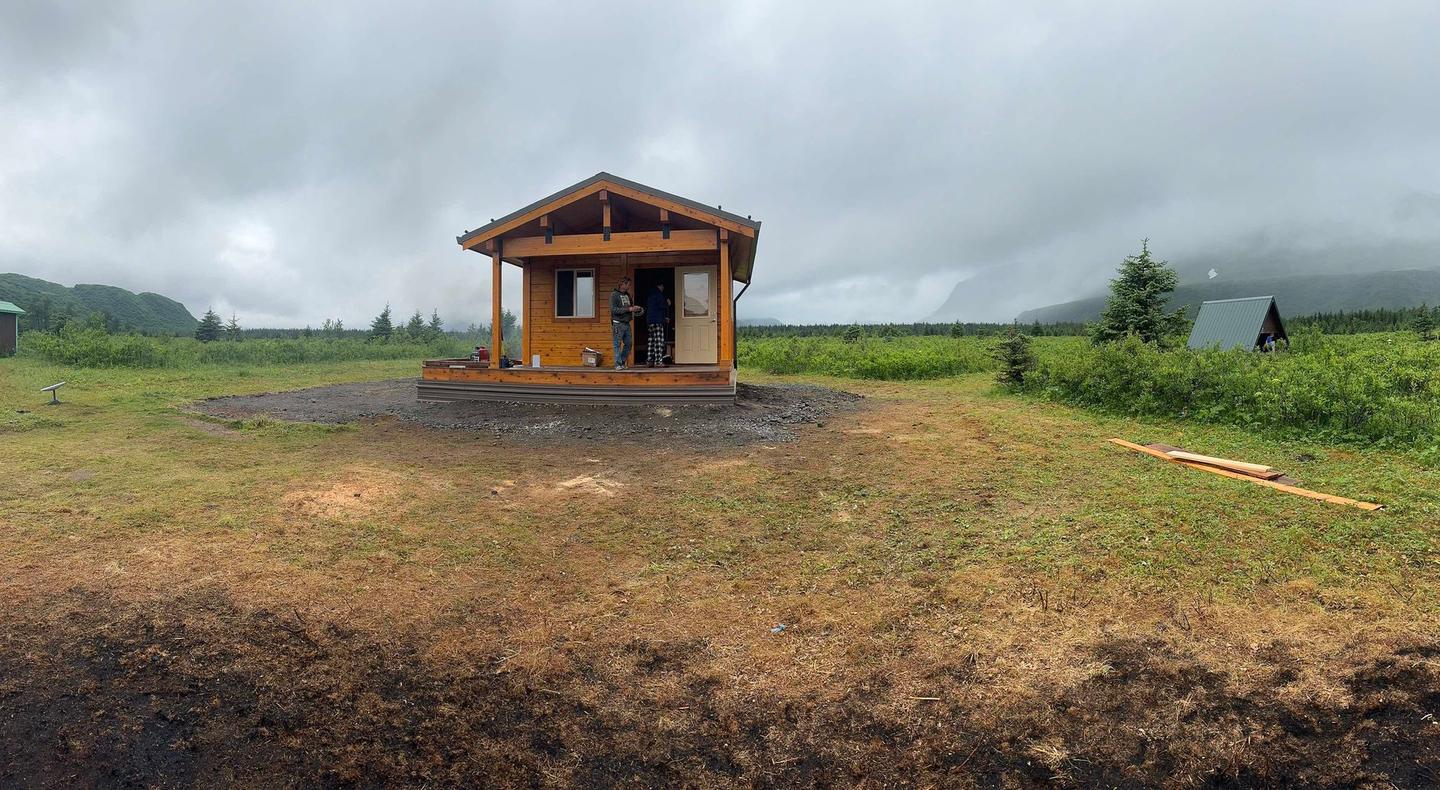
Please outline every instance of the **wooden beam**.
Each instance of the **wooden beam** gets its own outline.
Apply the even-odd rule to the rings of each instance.
[[[522,312],[520,317],[522,332],[522,347],[520,353],[521,363],[526,365],[530,364],[530,358],[533,353],[533,344],[531,333],[534,321],[532,319],[533,313],[531,301],[531,271],[529,267],[522,267]]]
[[[671,229],[669,211],[662,208],[659,212],[659,216],[661,224],[663,238],[670,239]]]
[[[1111,443],[1173,463],[1190,468],[1267,487],[1306,498],[1353,507],[1368,511],[1383,510],[1383,505],[1318,492],[1265,479],[1249,476],[1218,467],[1173,457],[1166,453],[1117,438],[1110,438]]]
[[[505,241],[504,250],[506,257],[528,258],[533,256],[686,251],[711,251],[717,248],[716,232],[711,230],[673,230],[667,240],[660,231],[646,231],[611,233],[608,242],[603,234],[554,235],[548,245],[544,237],[521,237]]]
[[[734,366],[734,346],[735,330],[731,290],[732,276],[729,252],[729,233],[723,229],[718,232],[719,262],[718,290],[719,324],[719,363],[723,366]]]
[[[503,242],[496,244],[496,249],[492,254],[492,346],[490,350],[491,359],[489,364],[498,367],[503,340],[502,307],[502,250]]]
[[[694,219],[710,225],[753,238],[757,235],[755,229],[702,210],[692,208],[684,204],[608,182],[603,182],[608,192]]]
[[[608,242],[611,236],[612,224],[611,206],[607,190],[602,189],[598,194],[602,207],[602,232],[603,240]]]
[[[730,220],[704,210],[692,208],[682,203],[652,195],[649,193],[601,180],[584,189],[562,196],[519,215],[512,219],[486,231],[485,236],[479,236],[462,243],[461,248],[475,250],[487,241],[524,225],[559,208],[584,199],[601,191],[615,194],[687,217],[752,238],[758,234],[754,228]]]

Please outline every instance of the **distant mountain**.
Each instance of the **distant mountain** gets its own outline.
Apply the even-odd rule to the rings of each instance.
[[[737,326],[777,326],[784,323],[776,318],[763,317],[761,318],[741,318],[736,321]]]
[[[48,299],[51,313],[85,317],[98,312],[109,314],[123,329],[156,334],[191,334],[198,322],[181,303],[158,294],[148,292],[136,294],[125,289],[107,285],[79,284],[71,287],[14,273],[0,273],[0,300],[10,301],[33,314],[43,299]]]
[[[1274,295],[1284,316],[1296,316],[1322,312],[1352,311],[1361,309],[1414,307],[1423,304],[1440,305],[1440,269],[1413,269],[1357,274],[1313,274],[1244,279],[1219,278],[1202,282],[1183,284],[1177,288],[1171,300],[1171,308],[1185,305],[1192,318],[1202,301],[1254,296]],[[1098,296],[1024,311],[1015,319],[1021,323],[1084,322],[1097,320],[1106,303],[1106,297]]]
[[[1385,272],[1440,267],[1440,239],[1320,240],[1307,243],[1292,234],[1275,231],[1205,244],[1199,251],[1175,251],[1162,241],[1152,241],[1151,250],[1177,270],[1183,284],[1205,284],[1210,269],[1218,271],[1216,282],[1269,278]],[[983,261],[963,261],[970,273],[928,318],[936,322],[975,321],[1009,321],[1018,313],[1041,304],[1103,296],[1124,255],[1138,251],[1138,238],[1133,248],[1118,250],[1108,259],[1053,257],[1039,257],[1019,263],[987,264]]]

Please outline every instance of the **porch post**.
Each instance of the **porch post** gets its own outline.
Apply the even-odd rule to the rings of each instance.
[[[491,365],[498,367],[503,339],[501,290],[502,286],[502,244],[501,240],[496,240],[492,251],[492,332]]]
[[[718,282],[719,332],[718,360],[721,366],[733,366],[734,332],[733,304],[731,300],[732,278],[729,250],[728,231],[722,229],[718,231],[719,263]]]

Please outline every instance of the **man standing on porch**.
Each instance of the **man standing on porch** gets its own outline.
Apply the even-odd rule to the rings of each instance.
[[[634,313],[642,309],[633,304],[629,289],[632,281],[628,275],[622,277],[610,296],[610,310],[612,321],[612,336],[616,370],[625,370],[632,347],[632,329],[631,324]]]
[[[647,324],[647,363],[649,367],[665,367],[666,338],[665,334],[669,303],[665,294],[663,282],[657,282],[647,296],[645,317]]]

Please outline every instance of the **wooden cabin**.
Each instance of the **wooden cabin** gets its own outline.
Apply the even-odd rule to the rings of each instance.
[[[492,282],[492,340],[489,366],[470,360],[426,360],[417,392],[422,400],[456,400],[636,402],[733,402],[735,395],[735,305],[751,279],[761,222],[602,172],[456,238],[462,248],[489,257]],[[632,321],[633,347],[625,370],[614,370],[609,297],[623,275],[632,278],[631,296],[642,307],[655,283],[663,283],[671,304],[666,332],[666,368],[647,367],[648,326],[645,317]],[[502,281],[508,265],[518,268],[522,281],[521,348],[502,347]],[[586,348],[601,352],[597,365],[585,365]],[[517,364],[501,368],[501,353]]]

